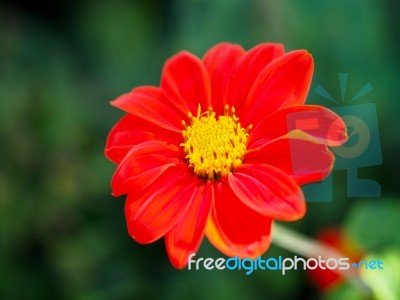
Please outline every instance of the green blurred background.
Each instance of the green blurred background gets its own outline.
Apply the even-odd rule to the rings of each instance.
[[[315,73],[308,99],[310,103],[332,105],[314,92],[316,86],[321,85],[335,97],[339,98],[337,73],[349,73],[348,92],[352,96],[368,81],[374,90],[360,99],[358,103],[376,103],[384,164],[361,169],[363,177],[377,180],[382,186],[382,199],[346,198],[346,172],[337,170],[334,175],[334,201],[330,203],[309,203],[306,217],[290,227],[310,236],[329,226],[344,226],[373,252],[388,246],[399,247],[398,233],[400,214],[399,201],[400,101],[400,43],[399,2],[395,0],[346,0],[268,1],[224,0],[92,1],[0,1],[0,299],[317,299],[324,297],[311,282],[304,271],[291,272],[284,276],[272,271],[258,271],[247,277],[243,272],[221,271],[178,271],[172,268],[166,256],[163,240],[147,246],[138,245],[128,236],[123,212],[124,197],[113,199],[109,185],[115,166],[104,158],[103,151],[107,133],[123,114],[109,105],[110,100],[138,85],[158,85],[163,61],[183,48],[201,56],[208,48],[221,41],[240,43],[246,49],[265,41],[282,42],[287,50],[306,49],[315,57]],[[205,241],[197,255],[215,257],[222,256]],[[265,256],[294,256],[291,252],[272,246]],[[390,207],[377,214],[371,212],[383,207]]]

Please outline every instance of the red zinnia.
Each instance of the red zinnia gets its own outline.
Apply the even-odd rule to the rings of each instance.
[[[362,259],[364,252],[344,231],[339,228],[326,228],[318,233],[317,238],[318,241],[338,251],[344,257],[349,258],[349,263],[358,262]],[[323,291],[327,292],[345,282],[344,272],[346,272],[350,275],[356,275],[358,271],[357,269],[351,268],[347,270],[342,270],[343,273],[339,273],[338,270],[331,270],[323,265],[324,269],[319,267],[313,270],[308,270],[307,272],[314,283]]]
[[[190,53],[182,51],[165,62],[160,87],[141,86],[119,97],[111,103],[127,113],[114,127],[109,134],[105,152],[107,157],[118,165],[111,183],[114,197],[127,194],[125,210],[129,234],[139,243],[151,243],[164,236],[169,257],[175,267],[182,268],[186,265],[188,256],[198,249],[205,234],[211,243],[226,256],[255,257],[267,251],[271,241],[271,227],[273,220],[294,221],[304,216],[306,208],[300,185],[321,180],[328,175],[332,168],[334,157],[327,147],[341,145],[347,138],[345,125],[337,115],[322,106],[304,106],[313,73],[313,61],[311,55],[302,50],[285,53],[282,44],[261,44],[246,52],[238,45],[223,43],[212,47],[201,60]]]

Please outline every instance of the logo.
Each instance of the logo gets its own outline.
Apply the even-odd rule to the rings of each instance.
[[[320,85],[314,90],[316,94],[333,103],[336,106],[329,108],[341,117],[345,123],[348,131],[348,140],[343,146],[331,148],[336,157],[333,171],[326,179],[321,182],[303,186],[303,190],[306,196],[307,202],[332,202],[333,196],[333,175],[335,170],[345,170],[347,178],[347,197],[380,197],[381,193],[381,187],[378,181],[367,178],[360,178],[359,172],[359,168],[376,166],[382,164],[382,157],[377,114],[375,104],[373,103],[359,104],[354,104],[355,101],[369,93],[373,90],[372,85],[368,82],[350,99],[346,98],[346,91],[348,79],[348,73],[338,73],[341,101],[337,100]],[[306,124],[314,124],[315,130],[318,130],[318,120],[311,120],[303,113],[293,113],[287,116],[288,129],[293,131],[300,122],[309,122]],[[295,145],[291,146],[291,154],[292,164],[294,172],[301,172],[301,169],[295,169],[305,154],[297,151]]]
[[[295,256],[293,258],[273,257],[262,259],[261,256],[253,259],[247,258],[232,257],[227,259],[223,258],[219,258],[215,259],[211,258],[195,258],[196,253],[191,253],[188,258],[188,270],[197,270],[201,269],[210,270],[240,270],[244,271],[246,275],[250,275],[256,270],[261,270],[280,271],[282,275],[285,275],[287,271],[305,269],[313,270],[319,268],[323,270],[348,270],[351,268],[361,270],[359,269],[372,270],[383,270],[383,262],[380,260],[361,260],[357,262],[350,263],[350,259],[346,257],[332,258],[323,259],[320,255],[316,258],[310,258],[306,259],[301,257]]]

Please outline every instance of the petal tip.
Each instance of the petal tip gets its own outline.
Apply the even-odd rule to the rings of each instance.
[[[339,137],[339,138],[341,145],[345,144],[348,140],[349,137],[346,129],[344,128],[341,132],[340,130]]]

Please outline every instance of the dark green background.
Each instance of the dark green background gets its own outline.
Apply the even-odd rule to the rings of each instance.
[[[354,95],[367,81],[372,83],[374,90],[357,103],[376,103],[384,164],[361,169],[362,176],[380,181],[383,199],[351,199],[346,197],[345,184],[346,172],[339,171],[334,174],[334,201],[330,203],[309,203],[306,218],[289,226],[311,237],[327,226],[343,224],[351,212],[372,201],[377,207],[399,198],[400,102],[399,80],[400,76],[400,50],[399,1],[393,0],[233,1],[229,0],[109,1],[67,1],[50,2],[38,1],[0,1],[0,299],[316,299],[321,296],[303,271],[290,272],[284,277],[273,271],[256,272],[249,277],[241,272],[219,271],[177,271],[169,264],[162,241],[146,246],[137,245],[127,234],[123,211],[124,197],[116,199],[111,196],[109,183],[115,166],[102,155],[107,133],[123,113],[110,106],[109,101],[138,85],[158,84],[163,63],[170,56],[184,48],[200,56],[214,44],[223,41],[239,43],[247,49],[261,42],[270,41],[284,43],[287,50],[306,49],[315,57],[315,72],[308,102],[326,105],[331,104],[313,92],[319,83],[336,98],[340,96],[337,73],[349,73],[348,95]],[[222,256],[205,241],[198,256]],[[290,256],[294,254],[273,246],[265,256]],[[387,227],[379,231],[380,222],[374,222],[378,235],[395,233],[399,228]],[[364,222],[361,226],[368,234],[372,223]],[[397,203],[392,210],[395,216],[400,216]]]

